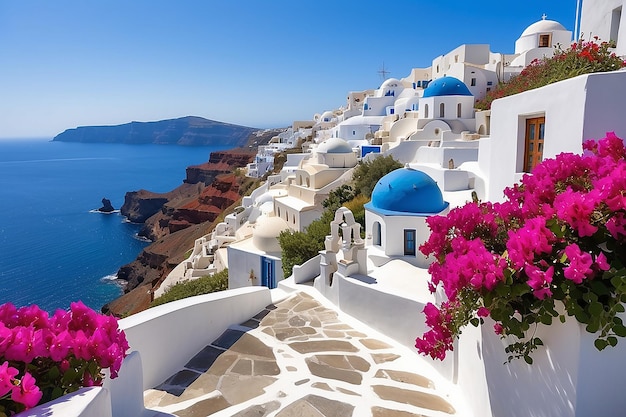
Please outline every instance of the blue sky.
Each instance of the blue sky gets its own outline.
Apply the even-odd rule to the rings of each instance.
[[[147,121],[194,115],[221,121],[256,127],[288,126],[294,120],[310,120],[314,114],[344,105],[347,92],[379,87],[382,80],[378,72],[383,64],[393,78],[407,77],[412,67],[429,67],[432,59],[464,43],[488,43],[493,52],[513,53],[515,41],[526,27],[540,19],[543,13],[574,31],[576,0],[477,1],[455,0],[413,1],[267,0],[192,1],[132,0],[0,0],[0,137],[52,137],[66,129],[78,126],[119,124],[134,121]]]

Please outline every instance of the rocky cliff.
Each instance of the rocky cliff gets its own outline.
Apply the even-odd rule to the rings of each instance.
[[[226,145],[236,147],[246,144],[251,134],[259,129],[225,123],[192,116],[182,118],[150,122],[133,122],[125,124],[112,126],[85,126],[66,130],[55,137],[52,141],[58,141],[92,143],[100,142],[109,143],[141,144],[162,144],[195,146]]]
[[[226,151],[212,153],[207,163],[188,167],[186,177],[182,185],[167,193],[154,193],[144,190],[127,193],[121,212],[129,218],[137,222],[146,219],[140,234],[154,241],[140,253],[136,260],[120,268],[117,275],[121,279],[127,282],[124,293],[121,297],[105,305],[101,311],[121,317],[146,309],[150,303],[152,290],[158,287],[172,269],[186,258],[196,239],[208,234],[221,219],[222,213],[228,212],[239,204],[241,196],[250,192],[259,183],[238,173],[236,168],[243,167],[253,160],[256,153],[256,147],[250,146]],[[254,144],[266,144],[279,130],[252,135],[250,139]]]

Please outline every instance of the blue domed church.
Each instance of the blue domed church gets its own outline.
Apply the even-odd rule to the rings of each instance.
[[[425,257],[418,249],[420,245],[426,241],[430,233],[426,221],[429,216],[447,213],[449,204],[443,200],[442,192],[435,181],[429,176],[421,171],[409,168],[402,168],[394,171],[381,178],[374,188],[370,202],[365,205],[367,246],[372,250],[379,250],[380,254],[390,258],[401,257],[420,267],[427,267],[428,263]]]

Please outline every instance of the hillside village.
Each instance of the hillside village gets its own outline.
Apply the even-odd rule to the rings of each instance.
[[[545,16],[525,29],[514,43],[513,55],[491,51],[489,45],[462,45],[434,59],[430,68],[412,68],[406,77],[385,79],[379,88],[348,93],[345,105],[318,113],[310,120],[297,122],[260,149],[246,173],[265,181],[207,235],[197,240],[187,259],[176,267],[153,294],[157,299],[173,284],[228,270],[229,291],[164,304],[121,320],[132,350],[118,378],[51,407],[55,415],[143,416],[190,415],[282,416],[418,416],[568,416],[615,415],[626,408],[626,399],[618,391],[626,381],[623,363],[624,343],[598,353],[589,334],[571,320],[560,327],[539,329],[546,347],[536,352],[532,366],[519,360],[508,364],[503,341],[487,326],[466,329],[445,361],[437,361],[417,354],[414,339],[426,331],[422,312],[428,302],[439,303],[446,298],[442,291],[428,291],[428,258],[417,249],[429,238],[428,217],[442,215],[473,200],[503,202],[503,190],[513,185],[543,160],[565,152],[580,154],[584,140],[603,138],[608,130],[626,138],[626,74],[624,70],[582,75],[495,100],[489,110],[477,110],[474,105],[500,84],[516,76],[534,60],[553,56],[555,44],[568,45],[579,35]],[[323,251],[285,275],[278,236],[285,231],[303,231],[324,212],[323,201],[337,188],[349,183],[357,165],[387,155],[404,165],[378,181],[365,208],[365,230],[346,207],[337,210]],[[626,30],[622,26],[623,0],[597,1],[583,1],[580,31],[615,42],[614,53],[626,56]],[[289,152],[283,168],[273,175],[275,154],[298,148],[303,152]],[[205,368],[194,368],[189,360],[218,350]],[[72,403],[82,403],[82,411],[67,411]],[[203,392],[196,381],[211,381]],[[244,361],[253,371],[240,372]],[[228,367],[219,362],[230,356]],[[220,373],[211,366],[225,366]],[[322,348],[316,344],[334,342]]]

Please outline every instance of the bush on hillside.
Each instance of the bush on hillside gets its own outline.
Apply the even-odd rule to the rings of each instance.
[[[383,176],[403,166],[400,162],[396,160],[391,156],[381,156],[370,161],[360,162],[355,169],[353,176],[354,186],[356,194],[361,194],[365,196],[369,199],[376,184]]]
[[[161,297],[155,299],[149,306],[152,307],[174,301],[198,295],[207,294],[228,289],[228,268],[213,275],[201,277],[197,279],[178,282],[167,290]]]

